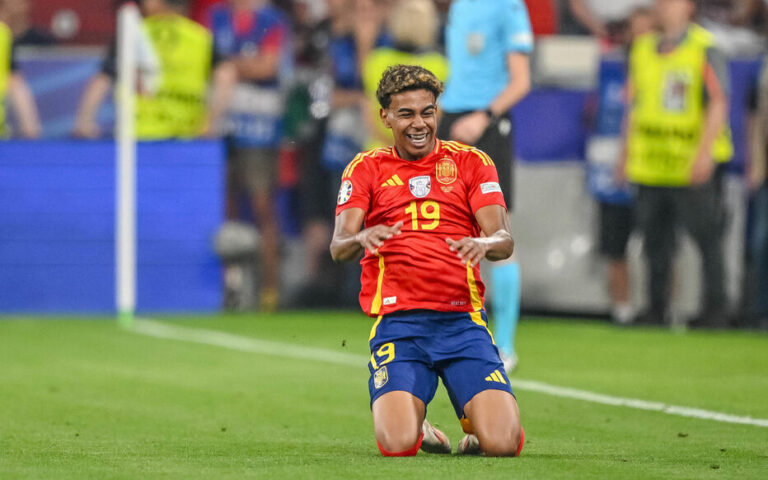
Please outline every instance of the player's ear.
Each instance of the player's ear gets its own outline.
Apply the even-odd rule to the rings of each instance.
[[[380,108],[379,114],[382,121],[386,128],[391,129],[392,127],[389,121],[388,113],[388,109]]]

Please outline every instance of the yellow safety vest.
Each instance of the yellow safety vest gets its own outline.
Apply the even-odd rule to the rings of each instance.
[[[179,15],[160,15],[146,18],[143,22],[143,27],[157,55],[160,67],[160,76],[158,90],[152,95],[141,95],[137,98],[136,113],[137,117],[136,130],[138,138],[144,140],[155,140],[167,138],[189,138],[199,136],[204,130],[207,118],[206,97],[210,74],[212,54],[212,38],[210,33],[199,24]]]
[[[449,70],[447,58],[438,53],[426,53],[420,54],[404,52],[388,47],[382,47],[372,51],[366,59],[363,65],[362,72],[363,85],[365,93],[373,106],[372,111],[372,120],[379,130],[389,135],[389,131],[382,123],[379,114],[378,101],[376,97],[376,91],[380,80],[387,67],[400,64],[418,65],[429,70],[440,80],[444,82],[447,78]],[[384,146],[370,138],[366,148],[370,149]]]
[[[5,112],[4,103],[7,91],[11,64],[11,53],[13,37],[10,28],[2,22],[0,22],[0,137],[4,136],[5,132]]]
[[[704,128],[706,111],[704,100],[704,71],[706,64],[706,51],[715,43],[712,35],[700,26],[693,24],[689,29],[683,42],[670,53],[658,53],[658,36],[654,34],[643,35],[634,42],[630,53],[629,76],[634,90],[629,122],[628,141],[627,177],[631,182],[651,186],[684,186],[690,184],[691,171]],[[713,144],[712,157],[719,162],[728,162],[733,154],[730,129],[727,125]]]

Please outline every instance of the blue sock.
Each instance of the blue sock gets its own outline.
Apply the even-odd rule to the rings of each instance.
[[[521,276],[519,262],[514,262],[491,266],[491,297],[493,308],[493,315],[491,323],[496,344],[500,351],[507,355],[515,354],[514,341],[519,316],[520,300],[520,282]]]

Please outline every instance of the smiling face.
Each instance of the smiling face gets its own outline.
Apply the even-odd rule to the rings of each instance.
[[[391,102],[388,108],[380,109],[380,115],[386,127],[392,130],[396,149],[401,158],[408,160],[415,160],[425,157],[433,150],[435,145],[436,119],[437,108],[435,95],[430,91],[425,89],[405,90],[391,95]]]

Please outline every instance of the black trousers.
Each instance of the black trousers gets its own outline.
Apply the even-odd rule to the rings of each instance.
[[[683,227],[691,236],[701,255],[703,275],[702,304],[702,314],[715,315],[724,312],[726,305],[724,286],[724,257],[722,241],[723,211],[717,179],[701,186],[664,187],[639,186],[635,207],[637,225],[644,238],[644,251],[648,269],[648,286],[651,314],[661,318],[667,313],[670,297],[671,269],[677,244],[676,237],[678,227]]]
[[[514,191],[514,174],[513,165],[514,161],[513,148],[513,126],[511,118],[507,116],[503,116],[491,124],[483,133],[474,146],[489,155],[496,166],[503,195],[509,212],[513,211]],[[445,140],[450,140],[450,129],[454,122],[463,116],[472,112],[464,112],[460,113],[444,113],[437,131],[438,138]]]

